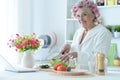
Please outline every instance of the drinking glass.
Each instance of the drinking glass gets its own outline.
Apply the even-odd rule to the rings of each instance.
[[[87,53],[81,53],[83,52],[77,54],[80,54],[77,59],[76,71],[77,70],[87,70],[88,71],[89,70],[88,65],[88,61],[89,57]]]

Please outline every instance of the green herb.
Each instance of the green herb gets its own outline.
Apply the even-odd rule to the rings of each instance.
[[[120,25],[115,25],[113,29],[114,29],[114,32],[120,32]]]
[[[114,26],[108,25],[106,27],[111,33],[112,31],[112,27]]]
[[[68,64],[61,61],[61,59],[52,59],[51,58],[50,63],[53,67],[54,65],[60,63],[65,66],[66,66],[67,68]]]

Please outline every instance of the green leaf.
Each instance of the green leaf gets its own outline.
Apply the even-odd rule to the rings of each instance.
[[[53,67],[55,64],[61,63],[62,65],[67,67],[69,65],[61,61],[61,59],[52,59],[51,58],[50,63]]]

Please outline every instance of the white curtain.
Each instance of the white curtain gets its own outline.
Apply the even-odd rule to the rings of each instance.
[[[15,57],[14,54],[15,51],[14,51],[7,46],[7,43],[10,38],[10,37],[12,34],[16,34],[18,31],[18,10],[17,12],[18,8],[18,0],[0,0],[0,54],[7,58],[7,59],[11,61],[15,61],[14,58]]]
[[[0,54],[4,56],[8,61],[12,63],[16,63],[17,54],[19,54],[13,49],[8,47],[7,43],[8,41],[11,37],[11,35],[15,35],[16,33],[23,34],[27,34],[32,33],[32,10],[33,0],[0,0]]]

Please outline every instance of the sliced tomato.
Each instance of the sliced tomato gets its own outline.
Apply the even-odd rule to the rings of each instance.
[[[54,71],[55,69],[56,71],[58,66],[62,66],[62,64],[60,63],[56,64],[53,66]]]
[[[57,71],[67,71],[67,68],[64,66],[58,66],[57,69]]]

